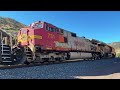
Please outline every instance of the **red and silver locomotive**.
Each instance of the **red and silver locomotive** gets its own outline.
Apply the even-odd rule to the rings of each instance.
[[[115,57],[115,49],[110,46],[104,43],[94,39],[90,40],[84,37],[79,37],[74,33],[63,29],[49,23],[45,22],[37,21],[39,22],[37,22],[30,24],[30,26],[25,28],[21,28],[21,29],[18,34],[17,38],[17,42],[20,42],[23,47],[24,47],[26,56],[26,61],[30,63],[35,62],[53,61],[59,60],[59,61],[63,60],[72,59],[100,59],[104,57]]]

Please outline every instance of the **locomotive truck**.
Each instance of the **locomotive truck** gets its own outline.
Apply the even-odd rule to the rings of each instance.
[[[14,60],[17,58],[11,58],[12,63],[13,62],[29,64],[32,63],[36,63],[51,62],[68,60],[73,59],[80,59],[84,60],[88,59],[93,60],[105,58],[114,58],[115,56],[115,49],[112,47],[103,42],[93,39],[91,40],[84,37],[80,37],[76,35],[76,33],[71,32],[67,30],[60,28],[52,24],[45,22],[37,21],[39,22],[35,22],[29,25],[29,27],[21,28],[17,36],[17,41],[16,41],[24,50],[21,52],[23,53],[20,60]]]

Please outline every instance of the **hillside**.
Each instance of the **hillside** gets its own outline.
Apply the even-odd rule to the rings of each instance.
[[[120,42],[112,42],[114,43],[110,43],[108,44],[112,46],[116,49],[120,49]]]
[[[109,43],[110,46],[114,47],[117,55],[118,56],[120,57],[120,42],[112,42],[114,43]]]
[[[4,29],[5,30],[7,31],[5,32],[12,33],[10,34],[15,35],[20,29],[21,28],[25,27],[27,26],[11,18],[1,17],[0,18],[0,28]]]

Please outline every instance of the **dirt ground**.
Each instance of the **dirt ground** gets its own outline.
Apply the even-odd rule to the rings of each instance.
[[[120,73],[116,73],[108,75],[96,76],[77,76],[74,78],[79,79],[120,79]]]

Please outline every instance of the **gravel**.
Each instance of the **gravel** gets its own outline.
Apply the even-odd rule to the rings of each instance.
[[[2,70],[1,68],[0,72],[0,79],[77,79],[74,77],[81,76],[93,76],[106,75],[118,72],[120,72],[120,59],[107,59],[105,60],[88,61],[86,61],[74,62],[58,64],[44,65],[40,66],[28,67],[21,68],[7,69]]]

